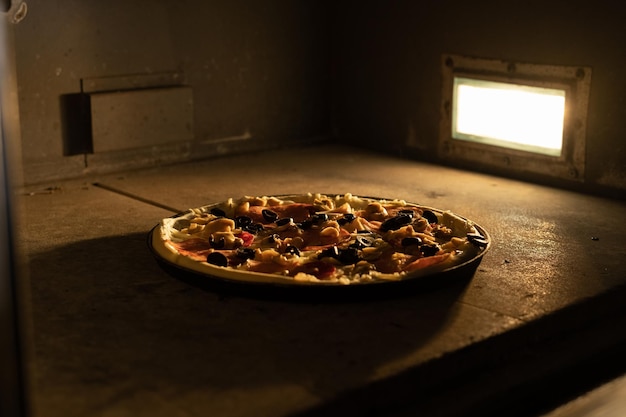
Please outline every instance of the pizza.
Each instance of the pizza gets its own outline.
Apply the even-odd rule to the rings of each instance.
[[[316,285],[344,285],[403,280],[444,271],[480,257],[490,247],[490,238],[484,230],[474,223],[451,212],[422,206],[401,200],[361,197],[349,194],[338,195],[310,194],[299,195],[244,197],[190,209],[175,216],[163,219],[151,232],[151,247],[158,257],[178,267],[204,275],[238,281]]]

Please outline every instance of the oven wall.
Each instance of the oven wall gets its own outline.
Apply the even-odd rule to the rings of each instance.
[[[334,14],[335,62],[333,120],[335,134],[349,143],[435,161],[439,130],[441,94],[441,54],[454,54],[541,64],[587,66],[592,68],[586,147],[586,170],[583,184],[573,180],[571,185],[579,189],[605,188],[610,191],[626,189],[626,80],[623,69],[626,62],[626,32],[623,28],[626,12],[616,4],[605,2],[573,1],[530,1],[511,3],[496,1],[404,1],[380,2],[366,1],[340,1]],[[552,183],[551,178],[529,178]],[[471,168],[488,169],[477,165]]]
[[[330,132],[329,109],[329,32],[326,2],[317,0],[295,1],[286,0],[248,1],[180,0],[176,1],[154,0],[28,0],[28,15],[16,28],[16,44],[25,183],[33,183],[109,171],[310,142],[327,138]],[[109,144],[106,131],[109,127],[119,135],[136,130],[131,117],[136,113],[137,124],[156,116],[178,115],[189,121],[179,128],[181,134],[169,141],[160,136],[159,124],[152,125],[153,133]],[[92,80],[96,80],[96,95],[86,97],[91,107],[69,106],[67,98],[77,98],[81,104],[81,91],[90,92]],[[144,87],[163,87],[158,74],[166,74],[170,81],[160,90],[154,90],[154,96],[143,94]],[[90,121],[100,129],[96,137],[89,137]],[[85,110],[93,112],[83,124]],[[116,94],[118,89],[129,89],[125,94]]]
[[[624,135],[626,80],[621,69],[626,61],[626,33],[621,29],[626,13],[616,5],[577,1],[528,1],[514,7],[492,0],[478,1],[418,2],[406,0],[387,2],[341,0],[334,2],[311,0],[223,1],[203,0],[110,0],[28,0],[29,14],[16,28],[17,64],[25,182],[30,183],[111,171],[317,141],[332,136],[342,142],[440,163],[435,153],[439,131],[441,82],[440,57],[445,53],[545,64],[590,66],[593,70],[587,129],[587,146],[584,182],[572,181],[572,185],[621,191],[626,189],[626,145]],[[189,131],[169,143],[157,134],[126,141],[127,147],[106,146],[107,136],[94,138],[105,144],[96,148],[79,122],[79,139],[68,134],[68,125],[82,116],[66,108],[64,98],[79,95],[82,81],[113,79],[124,82],[137,77],[148,82],[154,74],[175,74],[175,82],[189,90],[168,90],[161,100],[171,104],[153,110],[190,117]],[[119,120],[119,112],[96,117],[101,126],[115,126],[118,133],[133,129],[132,121],[146,118],[141,99],[124,99],[114,95],[100,101],[99,111],[111,101],[137,112],[136,119]],[[183,108],[188,93],[192,100],[190,111]],[[550,183],[550,178],[537,179]]]

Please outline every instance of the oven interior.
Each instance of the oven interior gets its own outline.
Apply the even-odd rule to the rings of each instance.
[[[6,415],[235,415],[239,416],[352,415],[560,415],[610,398],[616,409],[623,409],[624,337],[624,193],[626,189],[626,152],[623,138],[626,80],[620,70],[626,61],[621,9],[579,1],[529,2],[514,6],[492,1],[409,2],[337,1],[133,1],[16,0],[3,3],[2,125],[6,212],[4,303],[9,307],[2,333],[19,337],[1,354],[7,363],[21,365],[1,384]],[[267,195],[305,192],[342,193],[398,198],[458,212],[487,228],[495,245],[472,276],[391,298],[326,300],[276,300],[204,289],[176,279],[158,266],[146,247],[146,235],[159,220],[188,208],[245,195]],[[454,137],[456,85],[468,80],[534,88],[564,97],[563,149],[538,154],[518,145],[507,148]]]

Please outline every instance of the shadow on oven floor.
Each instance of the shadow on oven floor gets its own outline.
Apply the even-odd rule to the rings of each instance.
[[[33,255],[30,260],[32,309],[34,330],[34,384],[38,407],[58,409],[84,407],[105,409],[127,401],[142,392],[168,396],[168,401],[188,401],[181,408],[200,407],[209,400],[213,410],[220,401],[230,402],[221,393],[255,396],[257,391],[288,404],[311,405],[321,398],[333,398],[339,393],[381,378],[409,362],[427,362],[443,352],[457,348],[454,340],[446,346],[432,344],[433,336],[448,332],[459,332],[455,319],[457,311],[469,307],[457,302],[469,280],[454,280],[440,288],[427,288],[364,301],[351,298],[344,301],[270,299],[202,288],[174,278],[159,267],[146,246],[146,234],[136,233],[75,242]],[[280,390],[297,392],[293,398],[284,398]]]

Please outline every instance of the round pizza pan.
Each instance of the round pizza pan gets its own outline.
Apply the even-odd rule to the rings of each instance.
[[[492,240],[489,234],[483,227],[472,222],[473,226],[485,237],[488,243],[478,254],[464,262],[436,272],[407,277],[400,280],[382,280],[342,284],[330,284],[293,281],[282,279],[264,281],[256,279],[242,279],[240,273],[236,280],[232,278],[226,270],[215,275],[190,269],[170,261],[159,254],[153,244],[153,235],[159,232],[159,224],[153,227],[147,237],[147,246],[161,268],[170,275],[186,283],[212,292],[256,298],[286,299],[292,301],[310,301],[314,302],[378,298],[407,295],[412,293],[470,281],[485,255],[492,247]],[[417,205],[420,207],[442,213],[440,209]],[[384,199],[375,197],[361,197],[379,200]],[[179,217],[187,212],[183,212],[171,217]],[[465,220],[465,218],[454,213],[458,217]],[[212,207],[212,203],[203,207]]]

